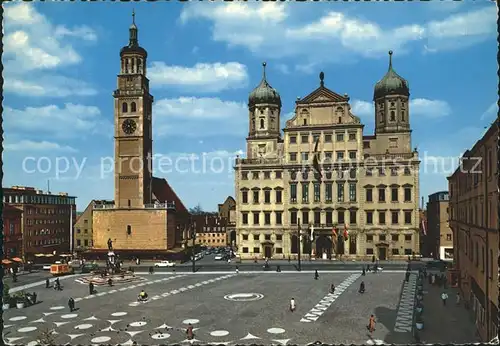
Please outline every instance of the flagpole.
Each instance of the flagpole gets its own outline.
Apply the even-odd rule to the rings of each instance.
[[[301,235],[300,218],[298,218],[298,254],[298,270],[300,273],[301,269]]]

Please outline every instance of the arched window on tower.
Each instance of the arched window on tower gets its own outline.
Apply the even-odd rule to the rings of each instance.
[[[405,112],[403,111],[401,111],[401,121],[405,121]]]
[[[136,112],[137,108],[136,110],[136,104],[137,103],[133,102],[131,104],[131,112]]]
[[[255,130],[256,127],[255,120],[254,118],[252,121],[252,130]]]
[[[142,73],[142,59],[138,59],[137,62],[137,69],[138,73]]]
[[[265,127],[264,123],[264,119],[260,119],[260,129],[264,129]]]
[[[395,112],[393,111],[391,111],[390,115],[390,119],[391,121],[395,121],[396,120],[395,116]]]
[[[124,59],[125,63],[125,67],[124,72],[126,73],[130,72],[128,70],[128,59]]]
[[[128,104],[125,102],[123,102],[122,107],[122,111],[123,113],[127,113],[128,111]]]
[[[303,125],[307,125],[307,119],[304,118],[303,121]]]
[[[135,73],[135,63],[136,59],[134,58],[132,58],[131,61],[131,73]]]

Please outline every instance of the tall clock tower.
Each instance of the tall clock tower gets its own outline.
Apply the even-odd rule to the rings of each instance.
[[[152,109],[153,97],[149,92],[149,81],[146,77],[147,52],[138,44],[138,29],[135,23],[135,13],[133,13],[133,22],[129,29],[129,44],[120,50],[121,68],[117,80],[117,88],[114,92],[115,154],[115,204],[117,208],[141,208],[152,202]]]

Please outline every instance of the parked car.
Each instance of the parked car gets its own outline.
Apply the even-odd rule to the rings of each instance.
[[[219,254],[216,255],[214,259],[217,261],[223,260],[224,255],[219,253]]]
[[[82,273],[90,273],[99,269],[99,266],[97,264],[93,263],[87,263],[82,267],[81,272]]]
[[[42,269],[45,270],[49,271],[51,268],[51,264],[46,264],[44,265],[43,265]]]
[[[153,265],[156,267],[174,267],[175,265],[176,264],[167,260],[163,260],[163,261],[158,262]]]

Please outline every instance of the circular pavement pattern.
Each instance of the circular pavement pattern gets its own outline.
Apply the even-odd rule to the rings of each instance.
[[[366,344],[369,345],[384,345],[385,343],[385,341],[384,340],[374,339],[370,339],[366,341]]]
[[[64,306],[53,306],[55,307],[51,307],[50,310],[61,310],[65,308]]]
[[[281,328],[270,328],[266,331],[269,333],[274,334],[281,334],[285,332],[285,330]]]
[[[82,330],[91,328],[94,326],[91,324],[82,324],[75,326],[75,330],[76,329]]]
[[[97,343],[97,344],[106,342],[110,340],[111,340],[111,338],[107,336],[98,336],[100,337],[96,337],[91,340],[92,343]]]
[[[10,321],[19,321],[23,320],[27,318],[26,316],[15,316],[17,317],[13,317],[8,320]]]
[[[62,315],[61,318],[64,319],[69,319],[74,318],[78,316],[78,314],[65,314],[67,315]]]
[[[218,331],[214,331],[209,334],[212,336],[221,337],[229,335],[229,332],[224,330],[216,330]]]
[[[170,334],[166,333],[158,333],[151,336],[151,337],[156,340],[166,339],[170,337]]]
[[[261,299],[265,296],[264,295],[259,293],[238,293],[234,294],[224,295],[224,299],[231,301],[241,302],[252,301],[256,301]]]
[[[39,342],[37,341],[31,341],[27,343],[26,346],[38,346],[39,344]]]
[[[31,332],[37,330],[37,327],[33,327],[29,326],[31,327],[25,327],[18,329],[18,332],[23,333]]]
[[[111,316],[118,317],[127,315],[127,312],[114,312],[116,313],[112,313]]]
[[[187,319],[183,321],[183,324],[196,324],[200,322],[198,319]]]
[[[140,321],[138,322],[133,322],[129,324],[129,326],[134,327],[141,327],[147,324],[148,323],[144,321]]]

